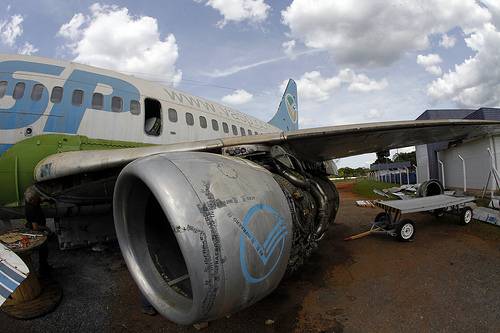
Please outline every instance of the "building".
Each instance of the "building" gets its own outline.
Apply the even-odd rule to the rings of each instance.
[[[500,133],[464,142],[442,142],[416,146],[417,170],[417,182],[422,182],[431,179],[439,179],[446,188],[469,191],[480,191],[485,187],[491,169],[498,170],[500,161]],[[458,119],[495,120],[500,121],[500,108],[481,108],[477,110],[465,109],[448,110],[428,110],[418,117],[417,120]],[[487,189],[496,189],[496,184],[490,180]]]
[[[416,184],[416,175],[414,167],[408,160],[404,162],[386,163],[371,164],[370,169],[369,178],[383,182],[398,184]]]

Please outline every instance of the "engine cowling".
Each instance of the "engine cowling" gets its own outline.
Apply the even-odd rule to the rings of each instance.
[[[271,172],[248,160],[206,153],[181,152],[160,154],[134,161],[123,169],[116,183],[114,197],[114,215],[116,232],[125,261],[132,276],[142,292],[160,313],[176,323],[189,324],[217,318],[249,306],[265,296],[276,288],[286,271],[293,240],[291,201],[275,180]]]

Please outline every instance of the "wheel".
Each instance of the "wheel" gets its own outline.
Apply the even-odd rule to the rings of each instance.
[[[472,221],[473,215],[473,210],[469,207],[465,207],[461,212],[461,216],[460,222],[462,225],[466,225],[470,223]]]
[[[390,216],[389,214],[385,212],[380,212],[382,213],[377,214],[374,220],[374,222],[377,226],[384,227],[384,228],[390,225]]]
[[[437,218],[443,217],[445,214],[445,210],[443,209],[437,209],[433,211],[432,214]]]
[[[415,232],[415,228],[414,224],[411,220],[407,219],[405,219],[400,222],[397,226],[396,231],[396,237],[401,241],[407,242],[411,241],[414,237]]]

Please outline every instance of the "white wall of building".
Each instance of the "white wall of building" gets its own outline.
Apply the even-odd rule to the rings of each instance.
[[[421,183],[427,180],[429,180],[430,176],[429,175],[429,167],[428,156],[427,145],[419,145],[415,147],[416,151],[416,157],[417,165],[416,169],[417,179],[417,183]]]
[[[466,182],[467,190],[481,190],[485,186],[489,172],[491,168],[491,160],[488,148],[493,152],[495,166],[499,168],[496,161],[500,161],[500,156],[495,152],[500,151],[500,136],[494,137],[487,137],[464,143],[454,147],[438,152],[438,159],[444,163],[444,181],[447,188],[452,188],[463,189],[464,185],[464,179],[463,164],[459,154],[464,159],[466,174]],[[439,168],[439,177],[442,182],[443,177],[440,165]],[[494,185],[491,181],[489,188]]]

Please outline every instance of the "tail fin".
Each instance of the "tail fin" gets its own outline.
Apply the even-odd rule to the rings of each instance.
[[[290,79],[288,83],[276,113],[272,119],[268,123],[279,128],[284,131],[292,131],[298,129],[298,109],[297,88],[296,84],[294,80]]]

